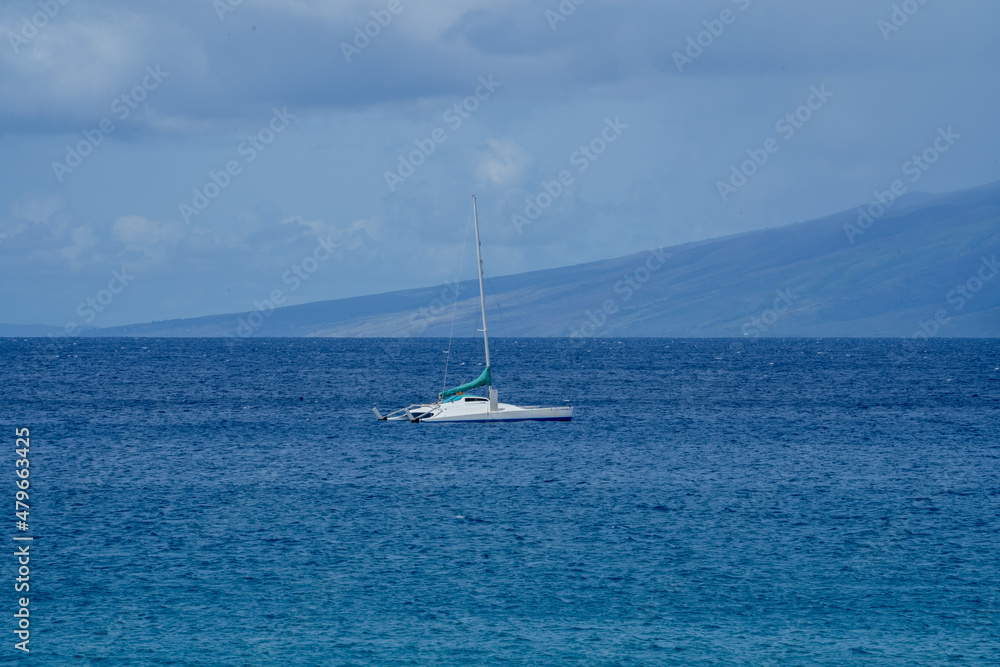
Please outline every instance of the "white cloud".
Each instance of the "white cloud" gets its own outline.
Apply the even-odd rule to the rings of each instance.
[[[396,25],[395,29],[421,40],[434,40],[456,23],[471,10],[484,10],[503,11],[513,7],[527,5],[531,0],[480,0],[472,5],[466,0],[440,0],[418,3],[413,0],[401,0],[402,11],[392,16],[392,21],[389,25]],[[389,4],[388,0],[353,0],[334,2],[327,0],[252,0],[254,4],[275,13],[292,15],[315,20],[323,20],[340,29],[372,20],[371,11],[384,12]]]
[[[283,219],[281,225],[298,225],[298,233],[288,241],[291,242],[302,237],[326,239],[330,238],[347,249],[356,249],[364,245],[367,240],[375,240],[381,237],[381,222],[376,218],[354,220],[348,226],[343,227],[321,220],[313,220],[309,221],[297,216]]]
[[[120,216],[113,225],[113,236],[131,249],[147,247],[161,244],[163,242],[176,243],[184,234],[183,227],[176,223],[165,223],[161,224],[138,215]]]
[[[58,196],[50,195],[43,196],[31,194],[26,194],[13,203],[11,211],[14,218],[24,220],[35,224],[46,223],[54,212],[63,207],[62,199]]]
[[[73,228],[70,234],[71,245],[65,246],[59,250],[60,256],[69,259],[73,268],[78,268],[84,264],[83,258],[85,253],[98,245],[98,238],[89,223]]]
[[[112,236],[124,246],[126,253],[142,258],[143,263],[158,263],[165,257],[166,253],[180,241],[186,233],[184,227],[178,223],[159,223],[137,215],[130,215],[117,218],[112,229]]]
[[[486,140],[491,150],[484,153],[476,169],[476,176],[482,182],[489,182],[495,184],[505,184],[516,180],[531,160],[529,154],[512,140],[508,139],[500,140],[490,139]]]
[[[0,61],[0,111],[16,116],[51,113],[52,108],[65,108],[67,104],[76,111],[91,115],[98,113],[107,114],[112,99],[108,92],[116,93],[130,74],[134,77],[136,70],[135,61],[143,49],[144,20],[132,15],[118,15],[114,24],[94,17],[76,21],[70,15],[60,16],[38,31],[36,36],[20,48],[16,55],[8,47]]]
[[[285,225],[296,225],[299,227],[291,227],[295,234],[294,239],[303,236],[310,236],[314,237],[323,236],[333,233],[339,233],[339,229],[334,225],[321,220],[312,220],[308,221],[299,216],[292,216],[282,220],[280,224]]]

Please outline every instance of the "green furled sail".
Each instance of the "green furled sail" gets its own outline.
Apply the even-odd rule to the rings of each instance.
[[[478,387],[492,385],[491,370],[488,365],[480,376],[476,380],[445,391],[439,395],[439,401]]]

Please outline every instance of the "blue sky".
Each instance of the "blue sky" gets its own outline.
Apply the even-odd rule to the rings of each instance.
[[[0,282],[6,323],[87,324],[101,326],[247,310],[279,288],[292,304],[441,283],[456,277],[463,254],[471,194],[477,193],[487,269],[494,275],[565,265],[818,217],[868,202],[911,168],[910,190],[942,192],[1000,180],[1000,126],[997,122],[1000,5],[985,0],[810,3],[755,0],[691,2],[588,0],[389,1],[249,0],[150,1],[14,0],[0,5]],[[912,159],[933,146],[941,131],[959,138],[914,173]]]

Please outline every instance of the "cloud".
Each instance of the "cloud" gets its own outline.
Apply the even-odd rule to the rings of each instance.
[[[70,234],[70,238],[71,244],[63,247],[59,249],[59,255],[69,260],[71,265],[74,269],[83,266],[86,262],[84,256],[88,251],[98,246],[99,240],[90,224],[85,224],[73,228]]]
[[[404,0],[403,9],[350,64],[345,61],[338,44],[353,40],[356,28],[372,20],[370,11],[384,9],[385,4],[368,2],[328,3],[314,1],[278,2],[245,0],[220,22],[209,2],[142,5],[113,0],[82,8],[67,7],[17,54],[0,48],[0,124],[7,131],[27,130],[45,133],[76,133],[109,115],[110,104],[140,82],[145,66],[161,65],[172,77],[131,116],[128,123],[158,133],[206,132],[235,118],[255,118],[277,104],[315,112],[366,108],[467,94],[469,82],[490,71],[504,72],[528,94],[628,79],[621,49],[594,50],[594,40],[611,40],[638,10],[595,4],[555,34],[548,27],[543,3],[520,0],[491,0],[472,7],[460,0],[421,3]],[[0,15],[0,25],[12,29],[30,3]],[[525,31],[515,19],[533,27]]]
[[[291,226],[294,235],[288,239],[289,244],[296,243],[300,239],[307,239],[311,245],[318,239],[331,240],[338,245],[350,250],[356,250],[366,245],[371,241],[376,240],[381,236],[381,224],[376,218],[355,220],[345,227],[321,220],[306,220],[299,216],[294,216],[281,221],[282,226]]]
[[[55,195],[39,195],[32,193],[27,193],[12,204],[11,211],[14,218],[37,224],[48,222],[52,214],[63,207],[62,197]]]
[[[476,177],[482,182],[489,182],[496,185],[507,184],[517,180],[522,174],[524,169],[531,161],[528,153],[511,139],[498,140],[494,139],[487,139],[489,151],[484,151],[476,168]]]
[[[16,53],[5,44],[0,54],[0,114],[12,116],[35,116],[52,117],[56,114],[81,118],[98,113],[106,114],[113,94],[123,85],[123,79],[147,48],[142,36],[148,31],[145,18],[131,13],[116,14],[110,22],[98,9],[94,14],[80,18],[74,17],[65,9],[39,30],[36,35]],[[9,12],[5,21],[7,30],[21,31],[12,24]]]
[[[162,261],[166,255],[185,235],[185,227],[176,222],[159,223],[138,215],[128,215],[117,218],[112,227],[112,237],[124,246],[125,252],[119,255],[130,262],[130,268],[140,269],[142,265],[156,264]]]
[[[338,48],[387,4],[379,1],[244,0],[220,21],[210,2],[144,4],[107,0],[67,6],[15,54],[11,48],[0,49],[0,125],[5,131],[78,132],[109,114],[110,103],[137,84],[146,66],[161,64],[173,77],[130,118],[129,124],[163,134],[211,132],[234,118],[254,119],[277,104],[318,113],[416,103],[422,100],[467,94],[468,82],[491,70],[510,82],[504,96],[521,98],[529,109],[547,99],[563,100],[613,85],[631,84],[630,95],[649,99],[676,78],[806,74],[817,76],[859,71],[882,72],[886,67],[925,68],[953,62],[981,62],[984,78],[991,62],[988,36],[982,32],[942,49],[925,47],[973,22],[985,24],[996,9],[980,1],[953,6],[927,4],[887,46],[875,25],[890,9],[855,0],[825,6],[755,1],[706,48],[696,64],[679,74],[671,56],[718,17],[718,10],[694,4],[652,2],[586,2],[553,30],[545,15],[560,4],[547,0],[486,0],[472,4],[462,0],[402,1],[403,10],[348,64]],[[0,28],[15,31],[22,17],[38,10],[34,2],[13,2],[0,9]]]
[[[0,122],[6,133],[21,132],[57,133],[82,131],[105,117],[115,118],[111,104],[142,82],[147,66],[170,63],[169,71],[182,71],[192,82],[209,71],[203,49],[206,41],[186,21],[185,8],[138,7],[131,3],[107,2],[82,5],[74,2],[64,6],[58,3],[61,10],[15,50],[5,43],[0,51]],[[13,3],[0,9],[0,32],[20,33],[23,17],[38,14],[38,4]],[[129,119],[131,126],[144,125],[143,113],[132,113]],[[143,110],[156,109],[151,100],[143,104]]]

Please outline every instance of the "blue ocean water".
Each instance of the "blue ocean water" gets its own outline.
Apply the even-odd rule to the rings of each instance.
[[[572,423],[420,424],[377,422],[372,414],[433,397],[443,386],[446,356],[451,386],[479,375],[480,340],[428,340],[261,339],[0,339],[0,390],[10,511],[8,535],[14,535],[14,427],[31,430],[31,662],[50,665],[330,665],[589,664],[611,665],[1000,664],[1000,343],[995,340],[928,340],[911,349],[896,340],[494,340],[491,345],[501,401],[576,406]],[[25,658],[14,650],[14,557],[0,567],[7,580],[4,661]]]

